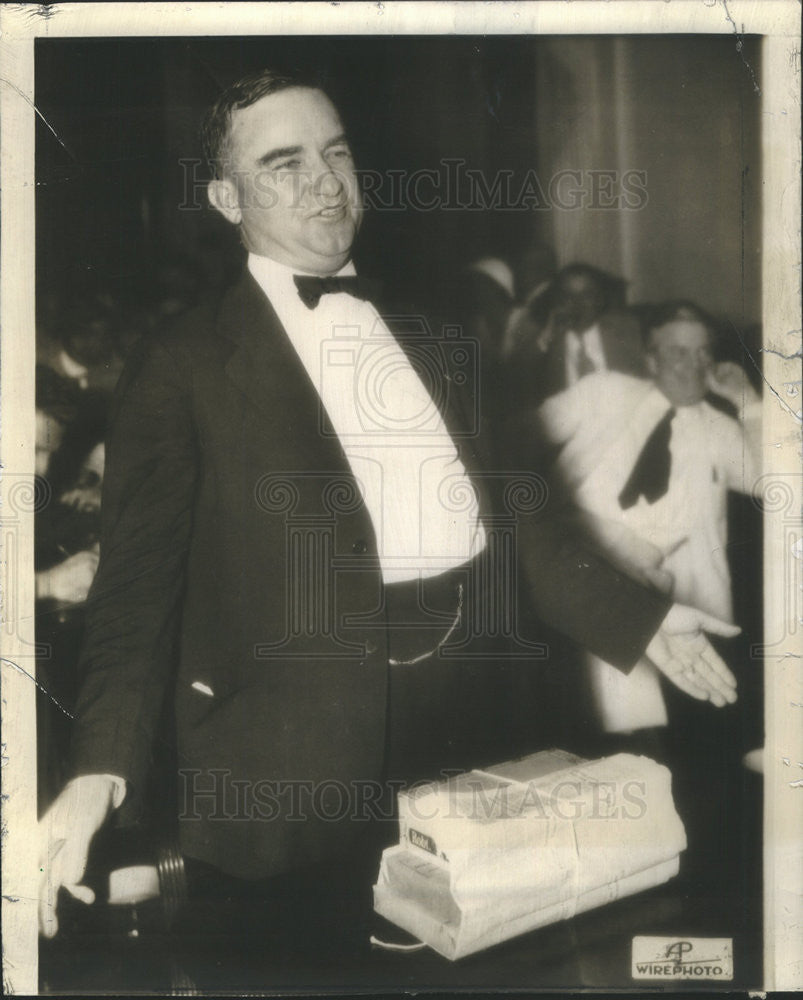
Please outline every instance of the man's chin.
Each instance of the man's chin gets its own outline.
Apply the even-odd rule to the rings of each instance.
[[[310,257],[316,259],[323,273],[330,273],[342,267],[350,258],[355,234],[353,230],[349,233],[345,233],[340,236],[325,240],[319,240],[310,246]]]

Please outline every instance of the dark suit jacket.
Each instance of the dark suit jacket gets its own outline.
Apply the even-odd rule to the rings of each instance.
[[[603,314],[598,321],[602,345],[608,369],[640,377],[646,376],[639,322],[635,317],[623,310]],[[552,343],[543,361],[539,384],[538,399],[543,399],[567,388],[565,369],[566,364],[565,337],[559,337]]]
[[[101,561],[89,602],[83,669],[85,676],[75,724],[74,773],[115,773],[127,779],[131,798],[143,787],[165,694],[174,689],[180,780],[180,835],[184,852],[242,877],[262,877],[316,859],[344,845],[360,825],[343,816],[316,819],[309,796],[334,781],[348,788],[382,777],[389,661],[381,609],[382,589],[374,532],[339,442],[330,432],[316,393],[269,303],[248,272],[217,304],[205,304],[186,316],[172,333],[140,344],[120,380],[107,448]],[[636,661],[669,605],[621,576],[548,524],[542,514],[521,515],[520,560],[535,613],[609,660],[627,667]],[[445,414],[467,468],[477,469],[476,438],[458,435],[454,393]],[[293,822],[290,781],[307,820]]]

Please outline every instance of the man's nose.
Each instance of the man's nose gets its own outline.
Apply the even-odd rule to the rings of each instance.
[[[320,171],[316,173],[312,187],[314,194],[327,204],[341,199],[345,188],[344,178],[323,159]]]

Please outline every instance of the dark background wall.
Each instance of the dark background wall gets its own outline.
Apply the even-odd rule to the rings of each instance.
[[[481,211],[456,206],[470,192],[450,190],[451,202],[426,212],[410,206],[367,211],[357,258],[372,269],[433,291],[453,268],[484,251],[513,255],[532,237],[552,247],[560,264],[582,258],[628,278],[632,302],[679,295],[693,298],[741,328],[760,321],[760,98],[753,88],[751,71],[758,77],[759,40],[747,38],[740,54],[732,37],[448,37],[38,40],[36,49],[38,273],[41,293],[52,295],[95,278],[129,290],[146,280],[156,261],[169,252],[199,254],[212,277],[237,256],[236,236],[204,206],[202,166],[196,127],[202,110],[228,81],[268,63],[317,68],[330,83],[352,133],[360,168],[381,171],[441,170],[444,159],[460,159],[491,181],[501,171],[510,171],[513,193],[534,168],[545,191],[556,170],[640,170],[646,174],[647,203],[634,212],[592,207],[570,210],[543,203]]]

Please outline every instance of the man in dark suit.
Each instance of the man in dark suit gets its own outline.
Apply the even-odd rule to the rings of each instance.
[[[208,187],[211,204],[238,228],[250,257],[240,281],[221,298],[188,314],[172,332],[140,343],[120,380],[107,448],[101,563],[89,602],[83,687],[76,713],[72,779],[42,822],[42,927],[55,934],[55,901],[60,886],[87,902],[93,893],[82,883],[90,840],[115,807],[134,808],[143,789],[166,692],[175,712],[180,780],[180,837],[184,856],[244,882],[280,877],[348,848],[387,776],[415,778],[455,761],[470,764],[471,745],[490,725],[504,731],[504,713],[487,711],[488,673],[478,679],[466,630],[491,604],[487,570],[497,548],[476,438],[457,393],[467,353],[426,335],[418,323],[395,337],[349,260],[361,213],[354,164],[337,110],[311,81],[265,72],[235,85],[220,98],[207,119],[206,140],[217,174]],[[731,678],[701,633],[718,624],[639,586],[554,528],[530,506],[517,515],[518,558],[525,590],[537,616],[627,670],[645,651],[690,694],[722,704],[733,699]]]
[[[534,394],[539,401],[569,387],[586,375],[598,371],[613,370],[640,377],[646,376],[639,321],[623,308],[622,282],[589,265],[573,264],[562,269],[557,275],[548,295],[551,307],[546,329],[540,334],[546,349],[535,378]]]

